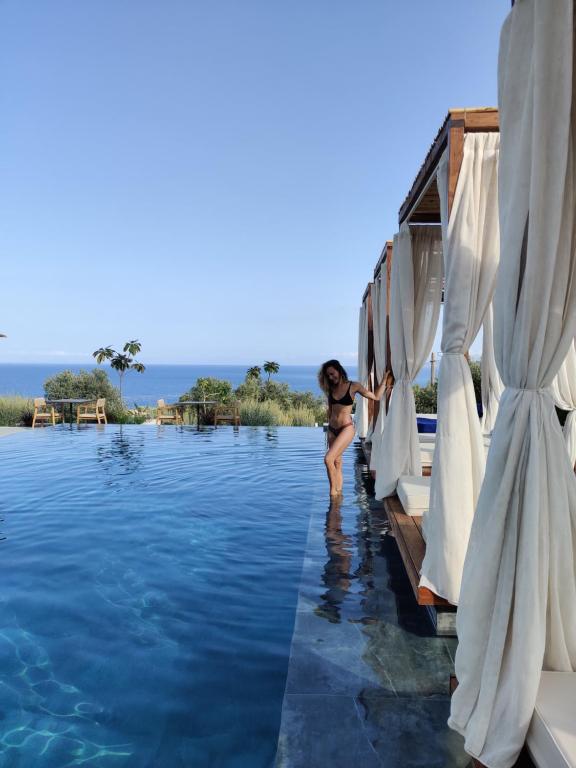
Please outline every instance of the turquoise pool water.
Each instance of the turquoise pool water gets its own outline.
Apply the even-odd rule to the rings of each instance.
[[[0,440],[0,768],[95,766],[106,768],[269,768],[274,757],[310,507],[326,494],[321,457],[324,437],[319,429],[224,428],[216,430],[108,426],[35,430]]]

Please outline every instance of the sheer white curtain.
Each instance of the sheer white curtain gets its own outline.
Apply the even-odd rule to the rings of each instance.
[[[421,584],[454,604],[458,602],[461,579],[470,530],[485,468],[485,452],[470,368],[465,356],[477,334],[492,298],[499,256],[498,198],[498,169],[499,133],[470,133],[465,136],[463,158],[449,222],[447,216],[448,161],[446,152],[439,165],[438,182],[444,232],[444,261],[445,283],[441,362],[438,383],[438,413],[436,439],[432,470],[429,510],[426,514],[426,554],[422,565]]]
[[[394,239],[390,297],[390,332],[391,362],[395,380],[388,413],[385,419],[381,447],[381,459],[377,467],[375,487],[376,498],[380,499],[394,492],[399,477],[406,474],[421,475],[422,470],[412,383],[431,352],[437,326],[442,294],[442,253],[440,228],[432,226],[413,227],[413,231],[404,223]]]
[[[565,359],[557,375],[552,382],[550,389],[556,406],[568,412],[564,425],[563,432],[570,460],[572,465],[576,465],[576,350],[573,342]]]
[[[541,670],[576,671],[576,481],[548,389],[566,356],[576,333],[576,294],[573,78],[573,0],[529,0],[519,0],[506,21],[501,38],[499,78],[501,139],[500,182],[501,259],[494,302],[495,358],[505,386],[489,452],[486,473],[473,524],[464,571],[457,623],[459,642],[455,670],[460,683],[453,697],[449,724],[465,736],[466,750],[490,768],[511,768],[523,744],[534,709]]]
[[[368,313],[366,304],[364,302],[360,308],[359,317],[358,361],[358,380],[363,386],[367,387],[369,382],[368,359]],[[360,397],[356,402],[355,420],[357,435],[361,438],[365,438],[368,433],[369,424],[368,421],[368,408],[366,398]]]
[[[494,428],[500,400],[504,387],[497,368],[494,351],[493,322],[493,307],[491,302],[485,316],[483,326],[483,337],[481,369],[481,382],[483,411],[482,424],[482,430],[484,434],[490,435]]]
[[[384,262],[382,273],[374,280],[373,305],[374,343],[375,367],[378,383],[382,382],[387,366],[386,332],[387,312],[387,290],[385,264]],[[373,428],[372,437],[372,446],[370,462],[370,468],[376,471],[381,459],[382,435],[385,418],[385,395],[381,400],[377,418]]]
[[[373,365],[370,371],[370,382],[373,386],[378,375],[377,366],[377,351],[379,340],[380,329],[378,326],[378,317],[379,292],[378,277],[370,285],[370,300],[372,316],[372,323]],[[374,419],[369,419],[366,440],[372,442],[375,426]]]

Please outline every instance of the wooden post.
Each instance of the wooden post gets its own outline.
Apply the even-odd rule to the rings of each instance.
[[[433,353],[432,351],[430,363],[431,361],[430,380],[430,385],[433,386],[436,378],[436,357],[434,351]]]

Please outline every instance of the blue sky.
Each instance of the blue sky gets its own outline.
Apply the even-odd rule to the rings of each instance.
[[[394,233],[400,205],[449,107],[495,105],[498,32],[510,6],[508,0],[357,0],[0,0],[0,262],[3,266],[0,329],[10,335],[0,346],[0,362],[84,362],[96,347],[140,338],[143,362],[246,363],[272,358],[285,364],[312,363],[336,355],[348,363],[356,356],[358,304],[383,244]]]

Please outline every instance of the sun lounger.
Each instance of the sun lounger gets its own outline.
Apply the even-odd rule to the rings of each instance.
[[[576,710],[576,673],[564,672],[542,672],[536,704],[526,742],[526,746],[537,768],[576,768],[576,720],[574,714]]]
[[[420,517],[429,509],[430,487],[430,478],[426,477],[406,476],[402,476],[398,482],[397,491],[397,495],[403,508],[405,515]]]

